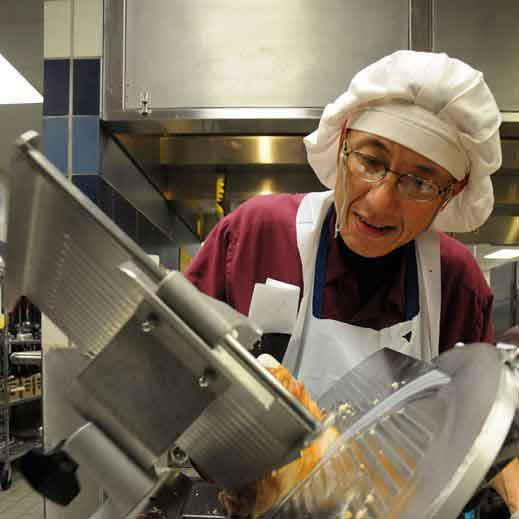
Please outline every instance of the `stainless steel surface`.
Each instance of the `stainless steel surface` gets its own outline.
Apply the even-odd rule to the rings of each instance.
[[[513,78],[518,44],[514,38],[513,15],[519,7],[511,0],[500,0],[497,5],[467,0],[453,4],[444,0],[412,0],[395,2],[327,0],[318,7],[293,0],[280,4],[256,0],[238,8],[232,0],[219,0],[209,6],[201,0],[161,0],[149,5],[133,0],[105,2],[104,107],[105,126],[112,131],[166,200],[174,201],[170,208],[175,214],[181,231],[188,230],[186,237],[176,229],[174,233],[187,243],[191,239],[204,239],[216,221],[214,198],[215,177],[224,172],[227,181],[225,211],[260,192],[305,192],[323,189],[301,157],[296,138],[286,136],[307,134],[315,128],[324,105],[343,91],[353,74],[371,61],[400,47],[421,50],[445,50],[483,70],[503,110],[519,110],[519,96]],[[466,243],[517,244],[519,240],[515,179],[499,175],[494,178],[498,203],[492,219],[477,232],[456,236]],[[518,139],[517,113],[507,112],[502,135]],[[153,111],[147,116],[140,115],[141,98],[146,92]],[[476,36],[484,29],[496,34],[489,42]],[[300,166],[300,177],[281,170],[284,166],[295,169]],[[312,38],[302,29],[312,23]],[[504,143],[505,155],[508,148],[518,146],[514,142]],[[501,194],[506,194],[506,202],[500,201]],[[227,32],[229,24],[238,29]],[[369,27],[369,45],[365,38]]]
[[[487,243],[497,245],[511,245],[516,246],[519,242],[519,216],[491,216],[480,228],[475,231],[468,233],[454,233],[453,236],[460,241],[467,244],[472,244]]]
[[[114,133],[126,133],[154,135],[179,134],[189,135],[210,134],[272,135],[297,134],[308,134],[317,127],[322,112],[322,108],[280,109],[250,109],[246,108],[202,109],[178,109],[166,111],[155,110],[153,116],[135,120],[135,113],[128,111],[119,111],[105,112],[103,116],[105,121],[104,126]]]
[[[195,481],[190,495],[186,501],[183,510],[182,519],[195,518],[200,519],[205,518],[210,519],[223,518],[227,517],[227,513],[218,499],[217,494],[218,489],[212,485],[204,481]]]
[[[273,377],[259,367],[245,348],[257,341],[260,332],[251,324],[245,325],[245,318],[236,319],[236,312],[200,293],[176,273],[159,285],[164,275],[133,242],[74,187],[63,181],[62,176],[31,146],[32,134],[20,138],[17,158],[12,169],[14,177],[9,228],[13,234],[8,246],[8,270],[10,277],[7,293],[12,303],[21,293],[28,296],[93,359],[80,376],[73,398],[81,412],[110,436],[125,453],[145,470],[175,441],[204,472],[219,483],[234,487],[256,479],[295,456],[306,437],[318,430],[318,422]],[[103,334],[86,336],[91,330],[83,324],[87,319],[95,329],[101,328]],[[191,322],[187,314],[195,308],[201,323]],[[121,315],[119,307],[127,300],[126,315]],[[78,279],[83,282],[82,291],[73,290]],[[69,255],[67,248],[80,251]],[[200,385],[200,376],[209,382]]]
[[[119,517],[124,518],[151,492],[157,482],[157,477],[145,472],[128,458],[124,451],[122,450],[92,423],[88,423],[75,432],[67,441],[64,448],[80,466],[87,467],[97,482],[102,486],[117,509]]]
[[[211,200],[214,206],[216,179],[224,174],[226,175],[226,197],[241,201],[269,187],[272,192],[302,192],[306,189],[324,189],[307,163],[306,154],[301,136],[225,136],[171,136],[165,137],[129,134],[117,134],[117,138],[121,141],[127,152],[142,168],[166,199],[186,201],[190,199]],[[121,173],[120,178],[123,182],[126,178]]]
[[[228,210],[247,199],[260,193],[299,192],[319,191],[324,189],[305,160],[301,136],[175,136],[159,137],[136,135],[121,135],[124,143],[129,146],[127,150],[152,177],[160,179],[164,197],[172,201],[172,208],[190,228],[196,229],[202,215],[208,220],[215,212],[214,199],[216,180],[225,175],[225,198]],[[492,177],[496,202],[493,214],[489,221],[475,232],[459,234],[457,238],[466,243],[480,243],[517,245],[519,239],[519,140],[509,137],[514,134],[508,127],[503,129],[503,158],[503,167]],[[209,230],[216,220],[208,225]]]
[[[513,327],[517,320],[517,313],[519,310],[517,284],[519,280],[517,270],[518,264],[514,262],[505,264],[492,269],[490,279],[490,287],[494,297],[492,309],[492,321],[495,337],[497,337]]]
[[[410,0],[409,4],[410,8],[409,48],[418,51],[432,51],[433,45],[434,0]]]
[[[519,380],[517,371],[512,370],[499,351],[492,346],[484,345],[468,345],[469,348],[477,348],[481,351],[468,350],[457,348],[438,358],[435,364],[452,376],[455,380],[452,396],[456,401],[456,412],[452,431],[446,429],[442,438],[443,445],[433,454],[435,459],[445,456],[446,462],[441,470],[450,471],[461,461],[449,483],[437,497],[431,508],[432,514],[436,510],[439,519],[452,517],[459,512],[477,487],[497,456],[505,439],[519,404]],[[417,493],[417,500],[431,489],[427,488]],[[439,482],[441,476],[438,472],[433,480]],[[424,485],[430,485],[429,474]],[[475,441],[470,445],[472,437]],[[464,448],[460,449],[462,443]]]
[[[183,110],[224,109],[223,118],[213,111],[209,119],[234,119],[228,108],[260,109],[248,114],[247,118],[257,119],[300,118],[297,114],[271,112],[272,109],[319,109],[342,92],[354,73],[372,61],[394,50],[408,47],[409,8],[407,0],[400,0],[389,3],[377,0],[367,2],[328,0],[316,6],[291,0],[282,4],[256,0],[241,7],[228,0],[219,0],[214,3],[160,0],[150,5],[128,0],[122,5],[117,0],[105,3],[105,106],[104,119],[109,120],[125,120],[124,112],[132,111],[134,119],[143,118],[138,112],[142,92],[149,92],[154,119],[190,119],[189,113]],[[366,45],[365,26],[378,28],[370,32],[369,45]],[[194,111],[198,120],[202,113]]]
[[[203,519],[223,519],[227,516],[217,497],[218,488],[200,479],[191,479],[182,472],[174,471],[167,471],[153,489],[127,517],[130,519]],[[110,499],[89,519],[122,519],[121,515]]]
[[[165,193],[167,186],[167,174],[161,169],[160,152],[160,135],[146,135],[127,133],[108,134],[108,132],[103,132],[103,171],[106,171],[107,180],[138,208],[142,213],[146,215],[159,227],[166,233],[170,232],[168,215],[163,206],[156,204],[156,196],[161,193]],[[145,172],[145,178],[137,179],[141,172]]]
[[[15,352],[10,355],[10,363],[17,365],[34,365],[41,366],[42,362],[42,351],[26,351],[24,352]]]
[[[169,136],[160,139],[160,163],[165,166],[214,166],[223,165],[227,166],[238,165],[286,165],[307,166],[306,151],[301,137],[297,136],[201,136],[197,137],[183,136]]]
[[[107,182],[133,205],[143,217],[150,221],[171,239],[172,246],[184,246],[199,241],[195,233],[175,213],[166,201],[168,186],[168,179],[160,160],[160,138],[140,135],[138,139],[131,135],[119,135],[120,144],[103,132],[102,141],[103,145],[102,162],[103,179]],[[150,241],[151,237],[141,236],[142,244]],[[126,153],[131,153],[131,158]]]
[[[399,354],[391,353],[390,369],[381,368],[386,352],[377,353],[347,375],[324,398],[319,404],[340,409],[348,404],[343,414],[345,422],[339,429],[344,431],[342,437],[327,454],[318,466],[291,494],[273,515],[277,518],[315,516],[341,519],[358,517],[411,519],[422,518],[449,519],[456,517],[477,487],[496,457],[506,436],[519,401],[519,378],[505,363],[499,351],[489,345],[470,345],[446,352],[433,363],[452,378],[449,382],[420,392],[377,413],[394,384],[410,383],[416,374],[416,365],[398,361]],[[353,435],[353,431],[370,413],[376,416]]]
[[[57,347],[51,343],[44,342],[43,401],[44,445],[45,449],[51,449],[59,442],[68,437],[76,430],[85,424],[85,420],[73,406],[69,398],[70,390],[76,377],[88,364],[89,360],[83,356],[78,348]],[[81,519],[90,517],[103,501],[103,493],[99,484],[88,471],[88,467],[80,467],[77,474],[81,485],[81,494],[67,507],[58,505],[47,499],[45,503],[46,519]]]
[[[483,71],[490,88],[496,97],[500,109],[504,111],[519,111],[519,40],[516,36],[517,28],[516,22],[519,17],[519,3],[515,0],[496,0],[492,2],[469,0],[459,0],[455,2],[448,0],[436,0],[435,51],[443,51],[462,60]]]
[[[413,0],[393,2],[345,0],[326,0],[317,7],[292,0],[280,5],[258,0],[238,8],[231,0],[219,0],[209,6],[201,0],[161,0],[149,5],[134,0],[105,2],[104,107],[105,126],[114,133],[151,182],[171,204],[181,230],[189,230],[183,241],[205,237],[216,221],[214,202],[214,178],[221,166],[227,176],[226,211],[259,192],[304,192],[322,189],[300,157],[286,152],[266,160],[261,156],[261,137],[271,144],[276,136],[307,134],[316,127],[323,106],[343,91],[352,75],[370,61],[400,47],[421,50],[445,50],[483,70],[505,113],[502,136],[518,139],[518,123],[519,95],[514,81],[519,44],[514,37],[514,15],[519,8],[513,0],[499,0],[496,4],[469,0],[454,3],[443,0]],[[518,244],[516,180],[500,174],[494,177],[498,204],[491,220],[477,232],[456,236],[466,243]],[[147,92],[153,113],[142,117],[140,99]],[[284,164],[301,164],[300,178],[278,168]],[[204,139],[203,134],[222,135],[221,140]],[[229,135],[239,135],[234,153]],[[477,36],[484,31],[493,35],[488,41]],[[312,23],[311,39],[303,28]],[[516,146],[514,142],[504,142],[504,150]],[[289,14],[290,22],[278,30]],[[278,141],[288,147],[290,139]],[[238,29],[229,33],[229,23]],[[370,27],[368,44],[364,33]],[[258,30],[262,36],[249,39]]]
[[[462,233],[455,235],[457,239],[468,244],[474,244],[483,243],[499,245],[517,245],[519,239],[519,139],[513,138],[513,127],[501,128],[501,134],[505,136],[502,140],[503,163],[501,169],[492,176],[495,200],[495,206],[491,216],[487,222],[476,231],[469,233]]]
[[[310,192],[324,189],[307,163],[302,136],[262,136],[196,135],[186,136],[172,135],[165,137],[154,135],[124,134],[118,133],[116,137],[132,160],[131,160],[110,140],[110,147],[121,160],[107,160],[105,177],[125,193],[128,198],[141,210],[152,216],[155,223],[159,222],[162,228],[168,228],[174,243],[184,246],[193,237],[177,231],[180,224],[200,234],[200,239],[204,239],[216,222],[215,194],[217,180],[224,175],[225,181],[224,207],[227,212],[243,201],[258,194],[289,192]],[[140,175],[131,162],[137,163],[145,175],[170,203],[167,211],[157,199],[159,195]],[[165,216],[169,218],[168,226],[161,223]]]
[[[79,346],[86,353],[94,355],[102,349],[133,313],[140,302],[140,293],[116,267],[133,257],[145,271],[159,279],[164,274],[141,249],[113,223],[84,195],[64,179],[63,175],[32,146],[34,137],[27,135],[22,138],[20,145],[28,152],[18,151],[13,163],[12,185],[9,217],[7,261],[6,308],[13,308],[19,297],[25,295]],[[109,235],[110,239],[99,246],[101,239]],[[62,196],[71,192],[74,196]],[[85,217],[89,212],[93,217]]]
[[[121,330],[111,342],[79,377],[79,385],[73,397],[78,407],[87,416],[100,422],[109,433],[142,467],[149,469],[194,420],[203,412],[206,406],[227,389],[229,382],[222,375],[210,390],[200,391],[196,379],[203,371],[208,362],[201,354],[199,348],[209,348],[184,326],[179,331],[166,324],[157,310],[144,303],[135,315]],[[145,334],[140,323],[152,312],[159,317],[161,325]],[[175,355],[171,354],[171,345],[175,345]],[[161,340],[164,335],[168,342]]]
[[[236,486],[255,479],[295,455],[293,448],[317,428],[315,421],[276,381],[260,368],[240,344],[232,342],[232,337],[208,337],[213,343],[211,347],[184,324],[153,294],[157,291],[151,287],[142,306],[111,343],[95,359],[79,379],[81,391],[74,396],[76,403],[88,417],[96,417],[117,441],[141,466],[146,467],[174,442],[212,479],[223,485]],[[141,325],[151,315],[156,316],[156,326],[144,332]],[[199,378],[211,373],[211,383],[199,385]],[[177,406],[171,403],[171,395],[183,395]],[[212,309],[200,299],[197,304],[208,313]],[[188,309],[191,305],[185,300],[173,302],[177,308],[182,304]],[[233,336],[242,337],[238,326],[233,325]],[[123,395],[118,390],[121,385],[127,388]],[[230,448],[235,456],[227,456]],[[176,355],[171,355],[171,344]],[[148,458],[141,455],[149,452]],[[226,313],[220,310],[226,320]]]
[[[379,0],[358,1],[322,0],[318,6],[287,0],[281,4],[272,0],[253,0],[242,6],[230,0],[219,0],[209,3],[198,0],[156,0],[151,6],[135,0],[126,0],[126,49],[125,108],[131,110],[139,108],[141,92],[149,90],[154,108],[277,107],[322,107],[341,92],[356,71],[392,50],[407,47],[408,5],[406,0],[398,0],[390,3]],[[364,38],[366,27],[377,27],[377,31],[370,31],[369,46]],[[313,38],[307,38],[310,30]]]
[[[214,209],[216,183],[218,178],[225,176],[225,202],[242,202],[259,194],[282,193],[303,193],[315,191],[322,191],[326,189],[318,180],[310,166],[298,167],[284,166],[260,167],[235,166],[237,167],[226,167],[224,173],[216,168],[182,168],[173,168],[168,171],[168,195],[171,201],[185,206],[191,204],[189,211],[194,215],[208,212]]]

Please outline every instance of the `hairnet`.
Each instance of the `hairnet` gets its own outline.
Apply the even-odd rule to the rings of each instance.
[[[341,129],[346,121],[352,121],[351,126],[380,129],[379,134],[424,155],[445,168],[459,181],[469,174],[467,185],[436,217],[435,226],[440,230],[455,232],[471,231],[483,224],[492,211],[494,200],[490,175],[501,166],[501,148],[499,136],[500,114],[496,102],[481,73],[459,60],[451,58],[445,54],[408,51],[398,51],[367,67],[354,76],[347,91],[325,108],[317,130],[305,138],[308,160],[321,182],[330,189],[335,187],[337,172],[337,155]],[[406,134],[405,125],[410,127]]]

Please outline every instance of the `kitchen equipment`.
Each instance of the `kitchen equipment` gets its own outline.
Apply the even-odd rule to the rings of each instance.
[[[457,517],[493,463],[508,432],[519,402],[519,366],[510,354],[504,354],[491,345],[474,344],[446,352],[429,365],[387,349],[375,354],[349,373],[323,396],[318,405],[327,409],[344,409],[337,424],[342,434],[341,438],[309,476],[301,482],[272,514],[275,518],[318,516],[333,518],[450,518]],[[404,391],[414,383],[416,390]]]
[[[92,518],[101,519],[182,516],[191,484],[179,470],[159,474],[153,469],[159,456],[172,448],[179,458],[190,457],[204,474],[225,487],[241,486],[288,462],[334,419],[343,436],[308,477],[268,515],[281,518],[314,516],[345,519],[455,517],[476,488],[501,448],[519,400],[518,360],[487,345],[472,345],[441,355],[432,366],[384,349],[366,360],[325,395],[319,404],[331,411],[326,424],[320,424],[253,359],[249,352],[259,340],[261,331],[227,306],[201,294],[177,272],[166,274],[35,149],[33,131],[21,136],[13,165],[7,261],[6,303],[12,308],[22,293],[39,306],[72,340],[89,360],[70,393],[76,409],[89,421],[49,453],[33,452],[22,461],[22,470],[31,483],[47,497],[67,505],[80,491],[74,475],[79,463],[91,472],[110,497]]]
[[[23,294],[55,323],[91,361],[80,375],[71,393],[76,409],[91,423],[71,437],[69,447],[80,459],[91,460],[97,445],[106,444],[106,453],[112,455],[110,467],[117,467],[116,459],[123,459],[128,473],[148,473],[159,457],[175,444],[187,453],[203,472],[220,485],[237,486],[295,458],[305,442],[320,432],[321,425],[280,383],[258,364],[249,352],[260,339],[260,332],[252,323],[229,307],[202,294],[178,272],[168,274],[159,267],[85,196],[70,183],[32,144],[37,135],[31,131],[20,138],[13,168],[5,294],[7,308],[13,307]],[[152,488],[156,480],[146,477],[139,488]],[[121,498],[118,504],[126,514],[128,502]]]

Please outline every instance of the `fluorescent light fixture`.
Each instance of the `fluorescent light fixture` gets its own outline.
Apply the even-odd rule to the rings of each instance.
[[[483,257],[486,259],[508,259],[519,258],[519,249],[501,249],[499,250],[494,252],[486,255]]]
[[[2,54],[0,54],[0,104],[29,104],[42,103],[43,99],[42,95],[6,60]]]

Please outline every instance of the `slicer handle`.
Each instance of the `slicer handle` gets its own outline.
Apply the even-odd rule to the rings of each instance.
[[[42,449],[34,449],[21,458],[20,463],[20,468],[23,475],[33,488],[42,495],[54,502],[64,506],[68,505],[80,492],[80,485],[76,473],[79,465],[71,458],[69,454],[62,449],[64,442],[61,443],[53,449],[45,453]]]

